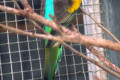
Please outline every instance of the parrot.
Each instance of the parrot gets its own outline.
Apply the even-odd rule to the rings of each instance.
[[[68,27],[75,16],[78,9],[82,1],[83,0],[46,0],[45,3],[45,9],[44,16],[47,20],[48,19],[52,21],[51,17],[48,15],[51,14],[53,16],[55,16],[60,24],[66,27]],[[45,67],[44,76],[44,80],[54,80],[54,75],[56,74],[59,69],[59,62],[61,61],[62,55],[62,47],[64,47],[60,44],[54,47],[53,46],[55,43],[55,41],[47,40],[45,40]],[[58,33],[50,28],[50,27],[45,25],[44,28],[47,33],[54,35],[58,35]]]

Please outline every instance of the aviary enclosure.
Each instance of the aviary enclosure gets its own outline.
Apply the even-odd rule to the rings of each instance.
[[[0,28],[0,80],[42,80],[44,76],[44,52],[44,39],[39,38],[35,38],[14,33],[1,27]],[[86,15],[80,8],[74,19],[72,23],[80,32],[80,33],[85,35],[87,36],[94,37],[98,39],[100,38],[108,39],[114,41],[106,32],[99,27],[97,26],[100,24],[104,25],[111,32],[119,39],[120,39],[120,29],[119,24],[120,24],[119,20],[120,14],[119,16],[120,10],[119,11],[120,4],[119,6],[120,2],[119,0],[82,0],[82,4],[81,7],[96,19],[97,23],[92,20],[89,15]],[[63,50],[62,61],[60,62],[60,66],[59,70],[55,76],[55,80],[119,80],[119,75],[117,75],[119,72],[119,68],[116,68],[112,71],[118,71],[118,73],[116,73],[117,77],[114,76],[110,73],[105,71],[89,61],[88,61],[77,55],[67,48],[63,46]],[[37,33],[41,34],[41,33],[38,28],[36,28],[34,24],[32,24],[28,18],[24,18],[23,16],[18,16],[4,11],[0,6],[0,24],[3,24],[7,26],[11,26],[15,28],[16,29],[20,29],[24,31],[29,32]],[[114,68],[113,64],[112,66],[108,65],[106,66],[106,64],[110,64],[105,60],[102,59],[104,58],[98,59],[101,57],[97,57],[93,54],[83,45],[75,43],[68,43],[70,46],[82,53],[86,56],[93,59],[94,60],[98,61],[100,64],[104,65],[110,69],[112,70]],[[120,65],[119,58],[120,56],[118,52],[112,51],[112,50],[99,47],[95,47],[96,50],[104,57],[105,57],[113,63],[119,67]],[[36,13],[42,15],[42,17],[44,13],[44,9],[42,7],[45,5],[40,1],[42,0],[27,0],[32,8]],[[20,0],[0,0],[0,5],[2,5],[14,8],[16,8],[16,5],[14,1],[16,1],[22,10],[25,7],[21,4]],[[44,25],[40,24],[38,24],[42,26]]]

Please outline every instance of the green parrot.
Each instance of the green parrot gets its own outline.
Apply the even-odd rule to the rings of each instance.
[[[52,22],[52,20],[49,15],[50,14],[56,17],[60,24],[66,27],[70,24],[73,18],[74,18],[77,11],[82,1],[83,0],[46,0],[45,5],[45,13],[44,17],[47,19],[51,20]],[[56,43],[53,41],[49,40],[45,40],[45,69],[44,76],[44,80],[54,80],[54,73],[55,75],[59,68],[59,62],[61,61],[62,53],[62,45],[59,45],[54,47],[52,46]],[[53,35],[58,35],[58,33],[50,28],[51,27],[45,26],[45,31]]]

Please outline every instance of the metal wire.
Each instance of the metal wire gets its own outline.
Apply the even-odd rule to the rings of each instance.
[[[0,31],[0,65],[2,68],[1,67],[0,78],[2,80],[36,80],[34,79],[42,80],[44,75],[44,41],[40,39],[28,37],[29,36],[23,36],[18,34],[14,34],[8,31]],[[55,76],[55,80],[93,80],[93,75],[95,75],[102,79],[105,77],[106,77],[106,73],[94,65],[87,61],[82,58],[79,57],[64,47],[63,49],[63,53],[62,60],[60,64],[60,68],[58,72]],[[74,24],[80,31],[82,33],[89,36],[100,37],[98,38],[102,37],[102,30],[99,28],[97,26],[89,17],[80,13],[78,14],[76,14],[76,16]],[[11,15],[5,12],[0,12],[0,23],[13,26],[13,27],[22,29],[26,31],[31,31],[37,33],[38,31],[34,26],[30,24],[28,20],[21,17],[19,17],[15,15]],[[100,23],[101,23],[101,19],[100,17],[101,13],[100,8],[100,4],[99,0],[83,0],[82,5],[82,7],[95,16]],[[70,45],[79,51],[92,58],[96,60],[98,60],[95,56],[90,53],[85,47],[81,45],[75,44],[70,43]],[[41,10],[40,9],[40,0],[28,0],[33,9],[34,10],[39,14]],[[12,1],[13,0],[0,0],[0,5],[3,5],[13,7],[15,8],[15,6]],[[103,54],[104,50],[99,48],[98,50]],[[16,1],[21,5],[19,1],[19,0]],[[101,73],[104,73],[104,77],[103,76]]]

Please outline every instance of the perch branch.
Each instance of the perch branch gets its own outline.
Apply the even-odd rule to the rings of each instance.
[[[116,42],[120,44],[120,41],[107,29],[102,25],[89,13],[82,8],[80,6],[80,8],[82,11],[84,13],[90,17],[97,25],[110,35]]]
[[[41,10],[40,14],[43,16],[44,16],[45,5],[44,5],[46,1],[47,0],[41,0]]]
[[[85,45],[89,45],[101,47],[106,48],[120,52],[120,45],[114,42],[107,40],[103,39],[99,39],[91,37],[85,36],[79,33],[74,32],[62,26],[63,27],[61,27],[63,31],[67,34],[68,34],[70,35],[65,35],[64,39],[63,37],[64,41],[69,42],[71,42]],[[58,28],[56,23],[52,21],[48,20],[43,17],[39,15],[34,12],[33,13],[31,12],[26,13],[28,14],[24,14],[24,13],[28,12],[24,10],[20,10],[4,6],[0,5],[0,10],[10,13],[23,16],[27,17],[27,18],[37,22],[40,23],[41,23],[48,26],[57,31],[58,31]]]
[[[50,35],[44,34],[39,34],[31,32],[26,32],[22,30],[18,29],[16,29],[10,26],[6,26],[2,24],[0,24],[0,28],[1,27],[12,32],[17,33],[21,35],[23,35],[37,38],[47,39],[56,41],[61,42],[63,41],[61,37],[57,36],[53,36],[49,34]]]
[[[34,24],[36,28],[37,28],[41,31],[46,34],[49,34],[43,30],[40,25],[38,25],[35,21],[29,20],[32,24]],[[13,0],[13,1],[15,5],[18,9],[21,9],[16,0]],[[29,6],[26,6],[26,8],[31,9],[32,13],[33,12],[32,8]],[[28,3],[26,4],[28,5]],[[23,2],[23,4],[24,4],[24,3]]]
[[[49,16],[50,16],[57,25],[58,29],[57,28],[57,32],[59,32],[61,36],[64,36],[65,34],[62,29],[61,25],[57,20],[55,17],[50,14]]]
[[[26,10],[32,13],[34,12],[30,5],[29,4],[27,0],[20,0],[20,1]]]
[[[63,45],[72,51],[79,56],[80,56],[85,59],[96,65],[101,68],[107,72],[108,72],[117,77],[120,78],[120,75],[117,73],[109,69],[103,65],[102,66],[99,62],[92,59],[84,55],[73,48],[65,43],[62,43]]]
[[[86,48],[90,51],[97,57],[105,64],[117,72],[120,73],[120,67],[119,69],[116,65],[112,63],[102,55],[98,52],[99,51],[94,48],[94,47],[87,45],[86,44]]]
[[[93,78],[96,80],[101,80],[97,77],[99,76],[93,75]]]
[[[42,33],[47,34],[48,34],[39,24],[34,21],[30,20],[29,20],[31,23],[35,25],[35,27],[39,29]]]
[[[120,68],[119,68],[115,65],[112,63],[102,55],[99,53],[99,51],[92,46],[88,45],[85,45],[85,46],[88,50],[92,52],[92,54],[93,54],[105,64],[117,72],[120,73]],[[78,29],[73,25],[71,27],[73,31],[78,32],[79,33]]]
[[[20,9],[21,9],[16,0],[12,0],[17,8]]]
[[[35,37],[40,38],[49,39],[54,40],[60,43],[72,51],[77,55],[80,56],[85,59],[98,66],[104,70],[119,78],[120,78],[120,75],[117,73],[109,69],[103,65],[102,65],[98,62],[84,55],[82,54],[84,53],[81,53],[76,50],[67,44],[65,43],[63,39],[57,36],[56,37],[49,34],[50,35],[40,34],[30,32],[26,32],[22,30],[13,28],[9,26],[6,26],[2,24],[0,24],[0,28],[1,27],[8,30],[13,32],[16,33],[23,35],[30,36],[30,37],[34,37],[37,38]]]

